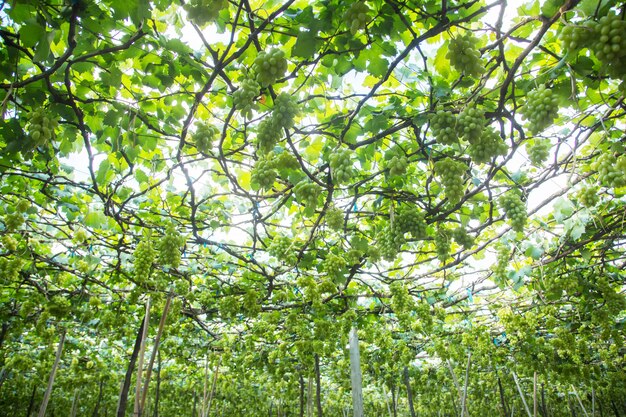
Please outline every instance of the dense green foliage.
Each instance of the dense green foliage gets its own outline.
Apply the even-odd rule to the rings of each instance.
[[[359,329],[366,415],[410,415],[406,383],[412,387],[414,407],[419,416],[459,416],[467,359],[471,353],[465,401],[470,416],[523,415],[524,409],[514,376],[532,409],[533,377],[537,374],[540,416],[559,416],[626,413],[626,231],[624,210],[626,198],[626,36],[625,5],[617,0],[484,1],[480,0],[368,1],[132,0],[26,0],[0,2],[0,319],[0,416],[34,414],[42,401],[62,333],[66,336],[47,414],[113,416],[148,301],[151,307],[146,355],[153,351],[159,318],[171,300],[143,415],[198,416],[217,371],[209,415],[234,416],[300,415],[301,400],[314,398],[316,360],[319,364],[321,408],[326,416],[345,415],[351,408],[348,333],[353,325]],[[126,416],[132,413],[135,389],[131,389]]]

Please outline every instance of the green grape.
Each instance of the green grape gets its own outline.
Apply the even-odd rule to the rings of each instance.
[[[242,305],[243,309],[247,314],[248,316],[253,317],[257,316],[261,311],[261,306],[259,302],[259,296],[258,292],[252,289],[246,291],[243,297]]]
[[[28,200],[24,199],[20,199],[17,203],[15,207],[17,212],[20,213],[26,213],[27,211],[31,206],[30,202]]]
[[[467,106],[458,115],[456,127],[459,135],[471,144],[478,142],[481,140],[485,128],[486,120],[484,116],[484,112],[473,106]]]
[[[485,129],[480,138],[469,145],[468,154],[474,163],[481,164],[491,161],[494,157],[507,155],[508,147],[496,130],[490,127],[490,128]]]
[[[452,145],[458,143],[458,137],[456,129],[456,124],[457,120],[454,114],[450,111],[438,110],[431,118],[430,127],[437,142],[447,145]]]
[[[260,52],[255,59],[252,68],[256,75],[256,79],[262,87],[266,87],[275,82],[281,77],[283,76],[287,69],[287,61],[285,57],[285,53],[281,50],[277,48],[273,48],[266,52]]]
[[[474,36],[468,33],[450,40],[448,47],[448,51],[446,55],[446,59],[450,60],[451,65],[459,72],[472,76],[479,76],[485,72],[485,67],[481,59],[481,54],[477,47],[478,41]]]
[[[535,134],[542,131],[551,125],[554,120],[558,117],[558,98],[553,94],[552,90],[545,87],[545,85],[540,85],[538,88],[527,93],[527,100],[524,109],[524,118],[529,121],[529,129],[531,133]]]
[[[276,258],[284,262],[288,265],[295,265],[297,261],[297,252],[294,247],[292,240],[285,236],[280,236],[273,239],[268,249],[269,253]]]
[[[351,4],[344,16],[344,20],[350,27],[350,31],[353,36],[360,30],[366,27],[367,23],[370,19],[370,8],[366,5],[364,1],[358,1]]]
[[[398,233],[398,229],[388,226],[383,229],[380,235],[379,244],[380,253],[385,260],[391,262],[395,260],[397,256],[401,249],[402,244],[406,241],[402,235]]]
[[[24,266],[24,261],[19,258],[9,259],[5,257],[0,257],[0,282],[6,284],[18,281],[20,277],[19,275],[21,271]]]
[[[369,257],[370,261],[375,263],[381,259],[382,254],[379,246],[374,245],[370,245],[367,249],[367,256]]]
[[[445,262],[450,256],[451,247],[450,232],[443,226],[439,226],[435,234],[434,238],[434,242],[436,250],[437,257],[441,262]]]
[[[597,187],[582,187],[578,192],[576,196],[582,206],[590,208],[595,206],[599,203],[600,199],[598,192],[599,191]]]
[[[560,38],[566,51],[577,52],[581,49],[589,46],[594,36],[594,31],[590,27],[578,25],[572,25],[568,24],[562,29]]]
[[[136,282],[143,283],[147,282],[149,280],[152,270],[152,266],[156,258],[157,252],[152,246],[150,239],[144,239],[138,243],[133,255],[134,259],[134,278]]]
[[[274,119],[270,116],[262,120],[259,125],[257,131],[257,150],[262,154],[270,152],[282,137],[282,131],[280,127],[276,123]]]
[[[464,194],[464,179],[463,177],[468,167],[463,162],[455,161],[449,158],[446,158],[435,162],[435,172],[440,178],[445,191],[445,196],[451,204],[455,204],[461,201]]]
[[[287,169],[291,170],[296,169],[300,167],[298,160],[289,152],[284,151],[274,156],[274,165],[278,170]]]
[[[393,224],[394,229],[396,229],[396,233],[403,235],[406,233],[410,233],[413,238],[418,239],[424,239],[427,235],[426,231],[427,227],[423,213],[419,212],[414,205],[401,205],[398,209],[394,217]]]
[[[71,304],[70,300],[62,296],[58,295],[53,297],[47,302],[46,309],[51,316],[58,318],[62,318],[66,316],[69,312],[71,308]]]
[[[58,120],[50,115],[46,110],[40,107],[32,111],[29,115],[28,135],[31,142],[31,148],[44,145],[55,137],[55,130],[58,125]]]
[[[231,296],[224,296],[218,303],[218,307],[219,313],[222,317],[227,318],[233,318],[239,313],[240,309],[240,303],[237,297]]]
[[[276,124],[282,128],[288,129],[294,126],[294,119],[299,113],[299,108],[295,97],[283,92],[278,95],[274,101],[274,106],[272,112],[272,116],[276,122]]]
[[[526,148],[531,164],[535,166],[541,166],[548,158],[550,153],[551,147],[551,143],[549,139],[535,139],[535,140],[526,144]]]
[[[187,13],[188,18],[195,24],[202,27],[211,22],[216,20],[221,10],[228,7],[228,3],[227,0],[190,0],[189,2],[183,5],[183,7]]]
[[[624,155],[617,157],[609,153],[603,153],[598,156],[592,165],[593,169],[597,170],[599,183],[608,187],[618,188],[626,185],[626,156]]]
[[[342,257],[341,257],[330,252],[324,260],[322,265],[323,269],[328,275],[333,277],[337,277],[341,275],[341,271],[346,267],[346,260]]]
[[[495,276],[498,280],[502,282],[506,279],[507,273],[507,269],[509,264],[510,258],[510,254],[509,250],[505,245],[499,244],[497,247],[496,263],[493,266],[493,272]]]
[[[255,99],[260,93],[261,86],[253,79],[249,78],[244,78],[241,83],[240,87],[233,94],[233,103],[235,108],[240,110],[245,118],[250,119],[253,117],[253,111],[258,109]]]
[[[18,242],[14,237],[9,234],[6,234],[1,237],[1,242],[4,248],[9,252],[14,252],[17,250],[18,246]]]
[[[346,252],[345,259],[348,266],[357,265],[361,262],[361,257],[363,256],[363,252],[359,250],[355,249],[351,249]]]
[[[604,63],[610,65],[626,55],[626,21],[622,20],[622,17],[614,14],[610,14],[600,18],[597,22],[593,22],[589,23],[589,27],[593,30],[595,36],[591,37],[591,43],[590,48],[598,59]]]
[[[4,221],[6,229],[6,230],[10,232],[15,231],[21,227],[24,222],[24,218],[22,214],[20,213],[10,213],[5,216]]]
[[[504,210],[506,217],[510,220],[510,224],[513,230],[517,232],[523,232],[526,223],[527,217],[526,204],[521,199],[519,194],[515,192],[511,192],[500,197],[499,201],[500,207]]]
[[[162,265],[176,268],[180,265],[181,257],[181,248],[183,244],[183,239],[173,223],[170,223],[167,227],[164,234],[160,240],[158,245],[159,261]]]
[[[474,238],[468,234],[465,228],[460,227],[453,230],[451,234],[454,240],[466,250],[470,249],[474,244]]]
[[[252,171],[251,176],[251,183],[259,188],[263,190],[271,189],[276,179],[278,174],[273,161],[265,159],[259,159],[256,163]]]
[[[344,224],[344,214],[342,210],[333,207],[327,210],[325,219],[327,224],[329,228],[333,230],[338,231],[342,229]]]
[[[406,173],[408,165],[408,161],[406,157],[397,155],[395,155],[386,163],[386,167],[389,171],[389,175],[393,177],[398,176],[402,176]]]
[[[307,207],[314,209],[317,207],[318,199],[321,192],[321,187],[316,184],[305,179],[301,181],[297,184],[293,188],[296,198],[299,202]]]
[[[349,182],[352,178],[354,174],[353,164],[351,160],[351,154],[349,150],[338,150],[335,152],[333,152],[329,159],[329,163],[331,170],[332,175],[334,180],[338,184]]]
[[[196,126],[196,131],[192,135],[192,139],[196,146],[197,150],[203,153],[209,153],[213,139],[219,134],[219,129],[207,123],[202,123],[198,122],[194,125]]]

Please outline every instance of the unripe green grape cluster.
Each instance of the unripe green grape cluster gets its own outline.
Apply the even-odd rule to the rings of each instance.
[[[595,206],[599,203],[600,199],[598,192],[599,191],[597,187],[589,187],[585,186],[579,190],[576,196],[581,205],[585,207],[590,208]]]
[[[486,163],[492,160],[494,157],[507,155],[508,147],[495,129],[488,127],[483,132],[479,139],[473,140],[475,141],[468,146],[468,153],[473,162],[479,164]]]
[[[281,138],[283,133],[280,127],[275,123],[274,119],[270,116],[262,120],[259,125],[257,131],[257,150],[262,154],[270,152]]]
[[[526,144],[526,148],[529,159],[532,165],[537,166],[541,166],[548,158],[550,153],[551,147],[551,143],[549,139],[535,139],[535,140]]]
[[[612,153],[605,152],[598,156],[592,165],[593,169],[597,170],[599,183],[605,186],[617,188],[626,186],[626,155],[622,155],[616,158]]]
[[[529,129],[531,133],[535,134],[542,131],[546,128],[551,125],[554,120],[558,117],[558,98],[553,94],[552,90],[548,88],[544,85],[540,85],[539,87],[527,93],[527,101],[524,108],[524,118],[529,121]]]
[[[199,122],[195,124],[196,128],[195,132],[192,134],[192,138],[198,151],[204,153],[208,153],[211,149],[211,145],[213,140],[215,136],[219,134],[219,130],[214,126],[203,122]]]
[[[437,228],[434,238],[434,241],[437,257],[441,262],[445,262],[450,256],[451,246],[451,240],[450,231],[445,228],[446,227],[441,226]]]
[[[28,200],[24,199],[19,199],[15,207],[16,211],[19,213],[25,213],[31,206],[30,202]]]
[[[256,79],[262,87],[266,87],[273,83],[282,76],[283,76],[287,69],[287,62],[284,51],[277,48],[273,48],[266,52],[260,52],[255,59],[252,68],[256,75]]]
[[[275,167],[275,161],[262,158],[257,161],[251,173],[251,183],[258,185],[259,189],[266,190],[271,189],[277,177],[278,173]]]
[[[351,159],[350,150],[338,150],[335,152],[333,152],[329,159],[329,163],[331,170],[333,178],[337,184],[347,183],[351,180],[354,174],[353,165]]]
[[[594,31],[590,27],[579,25],[574,25],[568,24],[561,30],[560,38],[566,51],[570,51],[575,52],[585,47],[588,47],[593,36]]]
[[[523,232],[527,218],[526,204],[521,199],[519,193],[511,192],[500,197],[499,202],[501,207],[504,211],[507,218],[510,220],[510,224],[513,230],[517,232]]]
[[[378,246],[383,259],[390,262],[394,261],[401,249],[401,247],[405,240],[399,229],[395,228],[396,227],[387,226],[381,232]]]
[[[158,246],[159,260],[162,265],[169,266],[176,268],[180,265],[181,257],[181,248],[183,244],[183,238],[176,228],[176,226],[172,223],[167,226],[164,234],[160,240]]]
[[[20,228],[24,222],[24,216],[20,213],[16,212],[14,213],[10,213],[5,215],[4,220],[6,230],[10,232],[14,231]]]
[[[321,192],[321,187],[318,185],[305,179],[296,184],[293,189],[295,194],[296,198],[299,202],[307,207],[314,209],[317,205],[319,196]]]
[[[435,162],[435,172],[440,179],[444,188],[446,197],[451,204],[455,204],[462,200],[464,193],[464,179],[463,177],[468,167],[463,162],[455,161],[449,158],[446,158]]]
[[[393,155],[386,163],[386,167],[389,171],[389,175],[394,177],[396,176],[400,176],[405,175],[408,167],[408,161],[405,156],[397,155]]]
[[[272,112],[272,116],[279,127],[288,129],[294,126],[294,119],[299,113],[299,107],[295,97],[287,93],[283,92],[278,95],[274,101],[274,106]]]
[[[3,247],[9,252],[13,252],[17,250],[18,246],[18,241],[14,237],[9,234],[6,234],[2,236],[1,241]]]
[[[466,229],[462,227],[458,227],[451,232],[453,239],[461,246],[466,250],[471,248],[474,244],[474,238],[470,235],[468,233]]]
[[[245,77],[242,81],[240,86],[233,94],[233,99],[234,107],[242,112],[242,114],[245,118],[250,119],[253,117],[253,111],[258,109],[255,99],[260,93],[260,85],[254,79]]]
[[[480,141],[485,127],[486,121],[483,110],[479,109],[474,106],[466,106],[459,114],[457,120],[457,130],[458,134],[471,144]]]
[[[133,254],[134,262],[133,267],[134,277],[137,282],[143,283],[148,281],[152,271],[153,264],[156,258],[157,252],[153,247],[151,241],[148,239],[142,239],[137,245]]]
[[[0,257],[0,282],[5,283],[16,282],[19,278],[19,274],[22,269],[24,265],[23,260],[19,258],[15,258],[11,259],[4,257]]]
[[[274,161],[276,169],[296,169],[300,167],[298,160],[294,157],[291,153],[282,151],[284,152],[279,153],[274,156]]]
[[[493,272],[495,276],[498,280],[503,281],[506,277],[507,268],[509,264],[510,252],[508,248],[502,244],[497,245],[496,262],[493,266]]]
[[[248,289],[243,297],[242,304],[243,310],[250,316],[256,316],[261,310],[261,306],[259,303],[259,296],[258,292],[252,289]]]
[[[427,225],[423,213],[419,212],[415,206],[409,205],[402,205],[398,210],[394,217],[393,223],[393,227],[398,230],[395,232],[403,235],[408,232],[414,239],[424,239],[427,235]]]
[[[431,117],[430,127],[437,142],[446,145],[450,145],[458,143],[458,136],[456,128],[457,119],[453,113],[449,111],[439,110]]]
[[[32,142],[32,147],[42,146],[55,137],[55,130],[58,125],[58,120],[47,112],[44,108],[40,107],[31,112],[29,115],[29,120],[28,133],[29,137]]]
[[[202,27],[216,19],[222,9],[228,6],[227,0],[191,0],[187,3],[183,7],[187,13],[187,17],[195,24]]]
[[[344,224],[344,212],[338,208],[332,207],[327,210],[325,219],[327,224],[329,228],[333,230],[338,231],[342,229]]]
[[[595,35],[591,40],[591,48],[598,59],[606,63],[613,63],[620,58],[626,56],[626,22],[621,17],[614,14],[609,14],[602,17],[596,22],[591,22],[590,26],[593,30]]]
[[[339,276],[341,272],[346,266],[346,261],[343,257],[336,255],[330,252],[326,257],[323,262],[323,270],[330,276],[334,277]]]
[[[477,47],[478,41],[472,34],[466,34],[465,35],[454,38],[450,40],[446,57],[457,71],[464,73],[470,76],[479,76],[484,73],[485,67],[481,59],[481,54]]]
[[[295,265],[297,259],[295,250],[291,239],[285,236],[280,236],[274,238],[271,243],[268,250],[271,255],[289,265]]]
[[[370,8],[366,5],[364,1],[359,1],[351,4],[344,16],[344,20],[350,27],[350,31],[353,36],[360,30],[366,27],[366,25],[370,18]]]

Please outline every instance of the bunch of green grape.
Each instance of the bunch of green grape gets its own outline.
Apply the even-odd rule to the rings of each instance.
[[[380,253],[385,260],[391,262],[395,260],[397,256],[401,249],[402,244],[404,244],[405,240],[399,229],[389,226],[383,229],[380,235],[378,246],[380,250]]]
[[[327,210],[325,219],[327,224],[330,229],[337,231],[341,230],[343,228],[344,220],[344,215],[343,211],[334,207],[332,207]]]
[[[529,159],[532,165],[537,166],[541,166],[548,158],[550,153],[551,147],[551,143],[549,139],[535,139],[535,140],[526,144],[526,148]]]
[[[517,232],[523,232],[527,218],[526,204],[522,200],[519,194],[515,192],[510,192],[500,197],[499,201],[500,207],[504,210],[506,217],[510,220],[510,224],[513,230]]]
[[[322,266],[324,271],[330,276],[335,277],[339,276],[341,272],[346,266],[346,261],[343,257],[336,255],[332,253],[329,253],[324,260]]]
[[[376,245],[370,245],[367,249],[367,255],[371,262],[378,262],[381,258],[382,255],[380,247]]]
[[[228,6],[227,0],[191,0],[183,6],[183,7],[187,13],[188,18],[195,24],[202,27],[211,22],[216,20],[221,10]]]
[[[293,189],[297,200],[302,204],[309,208],[316,209],[318,202],[318,198],[321,192],[321,187],[318,185],[305,179],[296,184]]]
[[[134,261],[133,265],[134,279],[138,282],[142,283],[148,281],[152,271],[152,267],[157,255],[157,251],[152,246],[152,244],[149,238],[140,241],[137,245],[133,254]]]
[[[159,262],[165,266],[171,266],[172,268],[176,268],[180,265],[181,257],[181,248],[183,244],[183,238],[176,228],[175,224],[170,223],[167,227],[164,234],[158,244]]]
[[[451,231],[451,235],[454,240],[461,246],[466,250],[471,248],[474,244],[474,238],[468,234],[467,230],[463,227],[459,227]]]
[[[500,244],[497,247],[496,262],[493,266],[493,272],[495,276],[498,280],[503,281],[506,279],[507,271],[510,259],[510,252],[507,246]]]
[[[24,222],[24,218],[23,214],[18,212],[10,213],[5,215],[4,220],[6,230],[10,232],[15,231],[21,227]]]
[[[599,183],[605,186],[617,188],[626,186],[626,155],[622,155],[616,158],[612,153],[605,152],[598,156],[592,165],[593,169],[597,170]]]
[[[258,185],[259,188],[263,190],[267,190],[271,189],[277,177],[278,173],[275,167],[275,161],[261,158],[256,163],[251,173],[251,183]]]
[[[468,33],[462,36],[457,37],[450,40],[446,57],[457,71],[464,73],[470,76],[479,76],[485,72],[485,67],[481,59],[481,54],[477,47],[478,41],[474,36]]]
[[[474,163],[481,164],[491,161],[494,157],[507,155],[508,147],[495,129],[490,127],[485,129],[480,138],[469,145],[468,150],[468,154]]]
[[[274,238],[271,243],[268,250],[271,255],[289,265],[295,265],[297,258],[297,252],[294,247],[291,239],[285,236],[280,236]]]
[[[20,258],[15,258],[11,259],[4,257],[0,257],[0,282],[6,284],[11,283],[17,281],[20,277],[19,275],[24,265],[24,261]]]
[[[350,27],[350,31],[353,36],[360,30],[366,27],[366,25],[370,18],[370,8],[366,5],[364,1],[358,1],[351,4],[344,16],[344,20]]]
[[[389,176],[402,176],[406,173],[408,166],[408,160],[405,156],[397,155],[393,155],[386,163],[386,167],[389,171]]]
[[[259,302],[259,296],[258,292],[253,289],[248,289],[243,297],[242,304],[243,309],[249,317],[253,317],[257,315],[261,310],[261,306]]]
[[[414,239],[424,239],[427,235],[427,225],[423,213],[419,212],[415,206],[411,205],[401,205],[393,218],[393,227],[398,230],[396,232],[403,235],[408,232]]]
[[[192,138],[198,151],[205,153],[209,153],[213,139],[219,134],[219,130],[214,126],[203,122],[199,122],[195,124],[196,128],[195,132],[192,134]]]
[[[437,142],[447,145],[458,143],[458,137],[456,129],[457,118],[451,111],[438,110],[431,118],[430,127]]]
[[[558,117],[558,98],[553,94],[552,90],[548,88],[544,85],[540,85],[539,87],[527,93],[527,100],[524,109],[524,118],[529,121],[529,129],[531,133],[536,134],[551,125],[554,120]]]
[[[598,192],[599,192],[598,187],[587,187],[585,186],[579,190],[576,196],[581,205],[585,207],[590,208],[595,206],[599,203],[600,199]]]
[[[291,153],[283,151],[275,155],[273,160],[276,168],[280,170],[285,169],[296,169],[300,167],[300,165],[296,157],[294,157]]]
[[[23,213],[27,212],[31,205],[29,201],[25,199],[19,199],[15,207],[16,211],[19,213]]]
[[[441,262],[445,262],[450,256],[451,246],[451,238],[449,230],[443,226],[439,226],[436,231],[434,238],[434,241],[437,257]]]
[[[260,93],[260,85],[254,79],[245,77],[242,81],[240,86],[233,94],[233,99],[234,107],[240,110],[245,118],[250,119],[253,117],[253,111],[258,109],[255,99]]]
[[[453,160],[449,158],[446,158],[435,162],[435,172],[440,179],[444,188],[446,197],[451,204],[455,204],[461,201],[464,194],[464,175],[468,167],[462,162]]]
[[[256,79],[262,87],[266,87],[273,83],[281,77],[283,76],[287,69],[287,62],[284,51],[277,48],[273,48],[266,52],[260,52],[255,59],[252,68],[256,75]]]
[[[579,25],[574,25],[568,24],[562,29],[560,37],[563,44],[564,50],[569,51],[576,52],[581,49],[589,46],[594,35],[594,31],[590,27]]]
[[[259,125],[257,131],[257,150],[262,154],[270,152],[282,137],[283,133],[279,125],[277,125],[274,119],[270,116],[262,120]]]
[[[17,250],[18,246],[18,240],[13,237],[12,235],[8,234],[4,234],[1,239],[2,246],[9,252],[14,252]]]
[[[28,136],[32,143],[32,147],[42,146],[55,137],[55,130],[58,125],[58,120],[47,112],[44,108],[40,107],[31,112],[29,115]]]
[[[615,62],[626,55],[626,21],[622,20],[622,17],[611,13],[602,17],[596,22],[592,22],[588,25],[593,29],[594,35],[591,39],[591,43],[590,48],[598,59],[608,64]]]
[[[338,150],[335,152],[333,152],[329,159],[329,163],[331,170],[333,178],[337,184],[347,183],[351,180],[354,174],[353,169],[353,165],[351,159],[350,150]]]
[[[299,107],[297,103],[296,97],[284,92],[278,95],[274,101],[274,106],[272,112],[272,116],[279,127],[288,129],[294,126],[294,119],[299,113]]]
[[[474,106],[467,106],[459,113],[456,126],[458,134],[471,144],[480,141],[482,137],[486,122],[484,111]]]

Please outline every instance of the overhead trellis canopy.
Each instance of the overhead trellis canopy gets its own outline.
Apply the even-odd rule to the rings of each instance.
[[[542,416],[626,412],[624,326],[626,322],[624,100],[626,69],[626,8],[616,0],[480,1],[258,1],[28,0],[0,3],[0,219],[1,251],[0,414],[115,415],[257,415],[352,414],[349,341],[360,347],[365,415],[511,415],[512,411]]]

